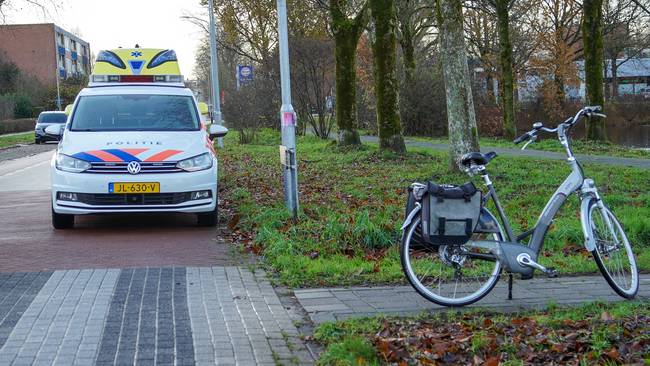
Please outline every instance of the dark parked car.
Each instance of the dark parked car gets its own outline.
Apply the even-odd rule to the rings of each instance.
[[[60,136],[49,135],[45,133],[45,128],[51,125],[56,124],[65,124],[67,121],[67,116],[64,112],[56,111],[45,111],[40,114],[36,123],[35,132],[35,143],[38,144],[43,143],[49,141],[59,141]]]

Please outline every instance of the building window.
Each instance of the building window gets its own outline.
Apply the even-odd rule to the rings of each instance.
[[[60,46],[65,46],[65,42],[64,37],[62,33],[58,33],[57,36],[58,34],[58,42]]]

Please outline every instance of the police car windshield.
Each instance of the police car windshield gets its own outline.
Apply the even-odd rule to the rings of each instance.
[[[200,122],[193,100],[190,96],[158,95],[104,95],[100,96],[86,96],[80,97],[73,115],[71,125],[71,131],[194,131],[199,130]]]

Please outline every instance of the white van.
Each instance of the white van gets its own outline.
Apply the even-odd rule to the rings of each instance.
[[[114,213],[153,212],[179,212],[196,214],[200,226],[216,225],[218,216],[217,177],[218,166],[212,139],[225,136],[228,130],[218,124],[206,127],[201,115],[207,112],[207,106],[196,101],[192,91],[184,86],[181,75],[157,75],[153,69],[148,75],[119,68],[130,63],[127,55],[160,54],[161,50],[121,49],[100,52],[89,86],[81,91],[72,106],[67,108],[69,116],[65,126],[49,126],[46,133],[63,136],[51,164],[52,196],[52,224],[57,229],[73,228],[75,215]],[[148,61],[146,57],[138,67],[143,69],[154,60],[153,55]],[[103,61],[108,57],[128,58],[126,59]],[[111,72],[116,68],[121,74]],[[104,61],[110,65],[99,65]]]

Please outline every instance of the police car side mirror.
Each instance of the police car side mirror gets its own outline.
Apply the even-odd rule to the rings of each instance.
[[[214,123],[209,125],[209,130],[208,130],[210,138],[211,139],[224,137],[228,133],[228,129],[222,125],[216,124],[215,125]]]
[[[65,107],[64,113],[68,116],[70,115],[72,111],[73,105],[70,104]]]
[[[45,133],[49,135],[56,136],[61,136],[63,133],[65,126],[65,124],[52,124],[54,125],[50,125],[45,128]]]
[[[201,115],[205,115],[209,114],[209,108],[207,104],[202,102],[201,101],[198,105],[199,111]]]

